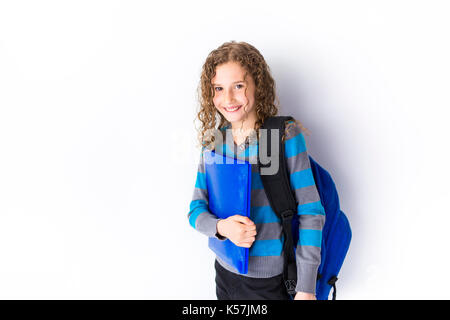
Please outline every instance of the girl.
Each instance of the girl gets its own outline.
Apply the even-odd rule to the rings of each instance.
[[[283,267],[283,249],[282,227],[279,219],[271,208],[261,183],[256,161],[259,130],[265,119],[278,113],[278,108],[274,103],[276,98],[274,81],[265,60],[258,50],[248,43],[231,41],[225,43],[209,54],[203,66],[199,90],[200,110],[197,117],[200,121],[199,140],[202,150],[215,148],[216,152],[226,152],[237,158],[249,161],[252,165],[252,185],[250,218],[236,214],[226,219],[220,219],[208,210],[208,195],[206,187],[203,156],[201,152],[196,182],[188,216],[191,226],[202,234],[222,240],[228,239],[238,246],[249,248],[248,274],[242,275],[218,257],[215,262],[216,276],[216,294],[218,299],[289,299],[282,277]],[[296,250],[297,278],[295,300],[314,300],[318,265],[320,265],[320,252],[322,231],[325,220],[325,215],[311,170],[305,142],[302,132],[306,129],[297,121],[288,121],[283,136],[289,176],[292,190],[296,198],[300,223],[299,232],[299,239]],[[214,145],[217,132],[223,136],[224,145]]]

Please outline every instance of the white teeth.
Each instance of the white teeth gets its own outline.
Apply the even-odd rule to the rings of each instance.
[[[238,106],[234,108],[226,108],[226,110],[231,112],[236,110],[240,108],[240,106]]]

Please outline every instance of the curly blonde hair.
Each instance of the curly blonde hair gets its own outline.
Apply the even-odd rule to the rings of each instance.
[[[212,146],[214,143],[214,135],[210,133],[215,129],[221,129],[230,124],[219,111],[218,112],[213,102],[214,90],[211,82],[215,75],[217,66],[229,62],[237,62],[253,79],[255,83],[255,107],[257,118],[254,128],[259,138],[259,129],[266,118],[277,115],[279,108],[279,100],[276,94],[276,87],[275,82],[271,74],[270,69],[261,53],[253,46],[245,42],[230,41],[224,43],[216,49],[210,52],[202,68],[201,76],[197,94],[200,105],[200,109],[196,117],[201,122],[201,126],[198,130],[198,139],[201,146]],[[299,121],[295,121],[303,131],[308,131]],[[288,131],[294,122],[286,123],[286,128]]]

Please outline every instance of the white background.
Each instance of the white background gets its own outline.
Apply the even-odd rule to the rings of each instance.
[[[194,121],[198,105],[196,93],[202,65],[208,53],[227,40],[246,41],[258,48],[271,68],[282,107],[280,114],[291,114],[301,121],[312,133],[306,137],[309,154],[332,174],[340,195],[341,208],[348,216],[354,233],[351,246],[337,283],[339,299],[450,299],[449,257],[447,251],[450,217],[448,206],[449,153],[448,126],[450,57],[448,7],[447,1],[256,1],[28,1],[1,1],[0,6],[0,299],[215,299],[213,256],[207,247],[207,238],[190,227],[187,216],[196,174],[197,149]]]

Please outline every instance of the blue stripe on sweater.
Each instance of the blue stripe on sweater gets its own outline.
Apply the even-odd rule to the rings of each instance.
[[[319,214],[321,215],[325,215],[325,211],[321,203],[321,201],[316,201],[318,202],[313,202],[305,204],[302,204],[298,205],[297,209],[298,211],[298,215],[305,214],[315,215]]]
[[[252,157],[256,157],[258,153],[258,146],[256,145],[249,145],[246,149],[238,153],[238,156],[247,158],[247,159]]]
[[[272,209],[271,206],[252,206],[250,209],[250,219],[256,224],[267,223],[280,222],[280,220],[276,214]]]
[[[299,134],[285,141],[285,152],[286,158],[288,158],[296,155],[302,152],[306,151],[306,145],[303,134],[299,132]]]
[[[197,174],[195,186],[197,188],[204,189],[208,188],[206,186],[206,175],[205,173],[197,172]]]
[[[293,189],[297,189],[309,186],[315,185],[315,183],[313,175],[311,168],[306,169],[298,171],[291,174],[290,175],[290,182]]]
[[[222,150],[222,154],[226,156],[231,158],[235,158],[235,156],[236,156],[234,152],[228,145],[224,143],[223,146]]]
[[[283,246],[283,238],[279,239],[267,240],[255,240],[249,250],[249,256],[280,256],[282,252]]]
[[[261,177],[259,172],[252,172],[252,176],[251,187],[252,190],[259,189],[264,189],[262,182]]]
[[[207,204],[205,200],[192,200],[190,204],[190,211],[189,222],[194,229],[195,229],[195,223],[197,219],[198,216],[202,213],[207,211]]]
[[[322,231],[320,230],[304,229],[300,229],[299,232],[299,236],[298,245],[303,246],[310,246],[321,247],[322,237]]]

